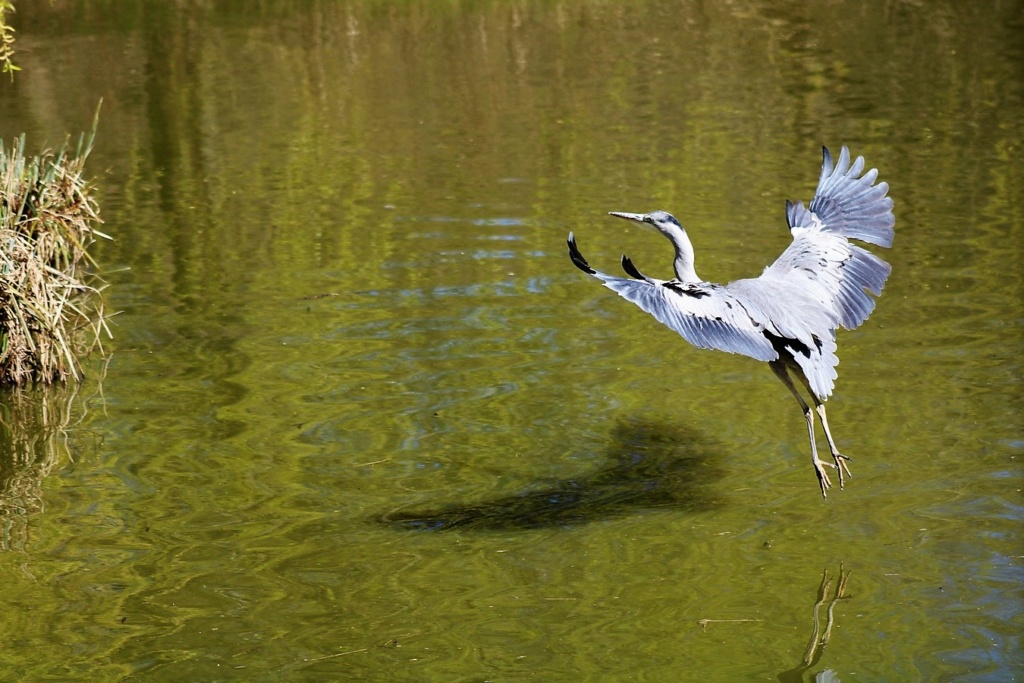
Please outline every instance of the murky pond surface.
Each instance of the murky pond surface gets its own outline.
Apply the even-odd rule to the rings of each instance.
[[[19,0],[15,17],[21,73],[0,86],[0,134],[43,147],[85,128],[103,97],[93,169],[111,242],[98,246],[115,336],[80,388],[3,394],[1,678],[29,680],[807,680],[828,667],[844,681],[1005,681],[1021,675],[1022,590],[1022,258],[1024,254],[1024,54],[1020,3],[775,3],[377,2],[86,3]],[[669,244],[605,216],[605,211],[671,210],[690,230],[702,276],[719,282],[758,274],[788,243],[783,201],[812,197],[823,145],[851,147],[890,184],[897,220],[891,278],[872,318],[856,332],[839,332],[840,378],[828,413],[842,449],[855,457],[850,485],[822,501],[810,465],[802,416],[783,386],[756,360],[696,349],[571,267],[563,240],[572,229],[594,267],[615,271],[622,250],[655,277],[671,273]]]

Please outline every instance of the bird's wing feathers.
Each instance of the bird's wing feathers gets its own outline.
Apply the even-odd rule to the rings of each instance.
[[[851,165],[849,150],[844,146],[835,166],[828,150],[824,148],[822,170],[816,194],[807,209],[802,203],[787,202],[787,217],[794,241],[761,277],[779,278],[796,283],[834,310],[842,326],[848,329],[856,328],[869,316],[876,302],[867,292],[879,296],[891,269],[890,265],[867,250],[850,243],[847,239],[856,239],[886,247],[891,246],[895,221],[892,211],[892,200],[885,196],[889,186],[883,182],[873,186],[878,172],[873,168],[860,177],[864,167],[863,157],[858,157]]]
[[[568,241],[570,257],[578,268],[602,281],[605,286],[642,308],[697,347],[742,354],[764,361],[774,361],[784,352],[800,365],[814,392],[824,400],[831,392],[838,362],[834,334],[836,327],[856,328],[867,318],[876,304],[870,294],[879,295],[891,270],[888,263],[848,240],[854,239],[885,247],[891,246],[895,222],[886,182],[874,184],[878,174],[874,168],[861,175],[865,166],[862,156],[851,162],[848,149],[843,146],[837,163],[824,147],[822,169],[816,193],[809,205],[787,202],[787,217],[794,241],[760,277],[720,285],[655,280],[642,274],[626,256],[621,263],[629,278],[611,276],[592,269],[577,248],[571,232]]]
[[[877,169],[871,169],[861,177],[865,163],[863,157],[857,157],[851,166],[849,149],[843,145],[838,161],[835,165],[828,149],[823,147],[823,160],[821,173],[815,195],[807,208],[801,203],[787,202],[787,218],[791,229],[805,228],[839,234],[848,239],[856,239],[883,247],[890,247],[893,239],[895,219],[892,211],[893,201],[887,196],[888,186],[885,182],[874,184],[877,177]]]
[[[741,303],[724,288],[706,283],[686,283],[657,281],[642,275],[628,259],[623,259],[623,266],[633,278],[622,278],[602,273],[591,268],[578,249],[571,232],[568,239],[569,254],[574,264],[582,271],[602,281],[605,286],[652,315],[660,322],[677,332],[690,343],[700,348],[720,350],[749,356],[762,361],[776,360],[778,356],[770,341],[763,334],[764,326],[752,320]]]
[[[866,320],[874,308],[875,300],[867,292],[879,296],[891,269],[889,264],[866,250],[848,242],[842,236],[818,231],[806,231],[795,235],[792,243],[766,271],[761,277],[782,279],[800,286],[834,311],[840,324],[847,329],[854,329]]]
[[[647,281],[653,283],[651,279],[641,273],[627,256],[623,254],[621,260],[621,264],[625,272],[631,277],[635,279]]]
[[[775,278],[769,271],[760,277],[735,281],[726,285],[726,289],[740,301],[754,319],[766,321],[766,335],[775,348],[789,356],[800,366],[817,396],[823,399],[830,395],[837,375],[835,368],[838,364],[834,332],[839,323],[838,315],[830,306],[822,305],[819,296],[802,283],[792,278]]]

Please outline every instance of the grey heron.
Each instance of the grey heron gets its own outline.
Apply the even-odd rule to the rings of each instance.
[[[896,224],[886,182],[875,184],[877,168],[862,174],[865,164],[862,156],[851,162],[849,150],[844,146],[835,165],[830,151],[823,147],[823,163],[815,195],[808,206],[786,201],[786,214],[793,241],[759,277],[737,280],[724,285],[703,281],[694,270],[694,250],[685,230],[673,216],[661,210],[646,214],[609,212],[613,216],[658,230],[673,243],[675,278],[661,281],[642,274],[628,257],[622,255],[621,264],[628,277],[618,277],[593,270],[580,252],[571,231],[568,237],[569,255],[575,266],[651,315],[695,346],[745,355],[765,362],[795,397],[807,423],[813,466],[824,497],[832,485],[824,466],[836,469],[841,489],[846,476],[851,476],[848,457],[839,452],[828,425],[824,403],[833,391],[837,363],[835,335],[836,328],[855,329],[869,317],[879,296],[891,270],[890,265],[850,239],[890,248]],[[818,459],[813,413],[817,412],[834,463]],[[794,377],[807,389],[815,407],[813,412],[794,384]]]

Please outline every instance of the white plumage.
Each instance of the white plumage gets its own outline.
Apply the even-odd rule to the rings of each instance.
[[[613,276],[592,269],[577,248],[572,232],[568,239],[570,258],[578,268],[602,281],[604,285],[647,312],[697,347],[741,354],[766,362],[799,401],[807,421],[813,461],[823,496],[832,484],[822,466],[836,467],[842,487],[849,458],[837,451],[828,427],[824,402],[833,391],[837,363],[835,333],[838,326],[853,330],[868,318],[891,270],[888,263],[848,240],[855,239],[884,247],[891,246],[895,220],[886,182],[876,184],[876,168],[862,175],[864,160],[860,156],[851,164],[849,151],[844,145],[836,164],[824,147],[822,168],[815,196],[807,207],[787,201],[787,218],[794,242],[758,277],[720,285],[702,281],[695,272],[693,249],[685,230],[674,217],[663,211],[641,214],[611,212],[613,216],[650,226],[673,242],[675,279],[664,281],[644,276],[625,255],[621,263],[629,278]],[[792,382],[791,371],[811,393],[835,464],[818,460],[811,410]]]

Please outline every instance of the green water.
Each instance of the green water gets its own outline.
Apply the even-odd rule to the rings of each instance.
[[[0,482],[1,680],[801,681],[828,667],[847,681],[1006,681],[1022,675],[1022,412],[1024,54],[1020,3],[316,2],[83,3],[18,0],[15,22],[20,73],[0,86],[0,135],[52,146],[89,125],[98,98],[104,101],[92,168],[111,242],[97,246],[115,336],[80,388],[4,395]],[[572,229],[593,266],[613,271],[623,250],[646,272],[667,278],[672,254],[664,240],[604,216],[605,211],[671,210],[690,230],[701,276],[718,282],[757,274],[788,244],[783,202],[813,195],[822,144],[851,147],[890,184],[897,220],[891,278],[869,322],[839,336],[840,376],[828,412],[841,449],[853,457],[853,480],[822,502],[810,464],[802,416],[784,388],[760,362],[696,349],[571,267],[563,240]],[[841,567],[850,572],[825,646],[804,666],[824,571],[831,577],[818,615],[823,629]]]

